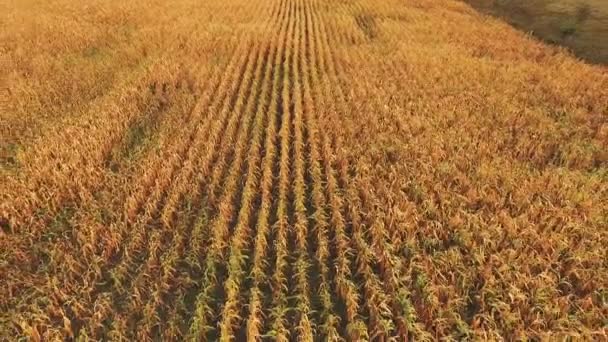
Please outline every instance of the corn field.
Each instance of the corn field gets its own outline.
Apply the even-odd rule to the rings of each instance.
[[[225,341],[364,341],[608,339],[608,68],[576,60],[568,51],[545,44],[456,0],[242,0],[109,2],[100,0],[0,1],[0,340]]]

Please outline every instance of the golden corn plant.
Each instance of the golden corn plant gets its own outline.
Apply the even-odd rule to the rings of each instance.
[[[233,340],[372,341],[605,339],[608,271],[604,246],[608,243],[608,73],[606,66],[586,64],[559,47],[547,45],[456,0],[368,0],[346,1],[308,0],[228,0],[116,3],[102,1],[62,0],[0,1],[0,277],[0,340]]]

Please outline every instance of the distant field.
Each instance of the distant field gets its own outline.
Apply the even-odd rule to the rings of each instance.
[[[157,0],[129,1],[85,0],[0,0],[0,341],[109,340],[113,341],[258,340],[402,341],[459,340],[606,340],[608,312],[608,67],[583,63],[564,50],[544,43],[459,1],[443,0]]]
[[[463,0],[486,12],[493,13],[525,31],[530,31],[535,35],[549,42],[565,46],[569,48],[579,56],[589,61],[597,63],[608,64],[608,1],[602,0]]]

